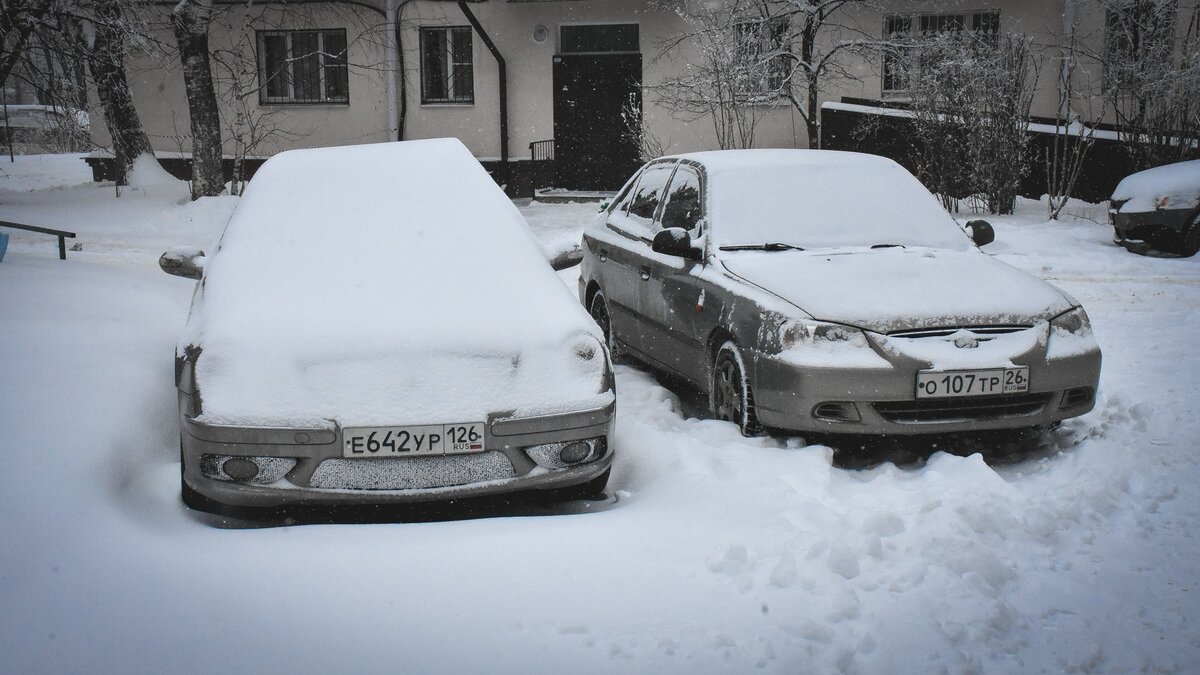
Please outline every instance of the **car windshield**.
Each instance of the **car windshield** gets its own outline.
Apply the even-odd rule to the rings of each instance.
[[[970,248],[970,241],[933,195],[902,167],[886,160],[837,153],[777,152],[747,153],[745,157],[709,169],[714,243],[724,250],[778,250],[854,247],[927,247],[963,250]]]

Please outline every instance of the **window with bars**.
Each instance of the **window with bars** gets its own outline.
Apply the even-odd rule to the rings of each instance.
[[[778,96],[783,94],[789,82],[791,65],[788,59],[780,53],[788,36],[789,24],[786,18],[780,17],[763,22],[748,22],[736,24],[739,51],[744,73],[739,88],[739,96],[749,99]],[[768,59],[766,63],[762,62],[764,57]]]
[[[472,28],[468,27],[455,27],[424,28],[420,29],[422,87],[422,103],[474,103]]]
[[[882,87],[884,95],[893,94],[902,94],[910,88],[906,68],[922,37],[930,37],[947,33],[968,31],[991,42],[997,41],[1000,34],[1000,12],[995,10],[960,13],[919,14],[887,16],[884,25],[884,38],[888,45],[884,52],[882,68]]]
[[[344,29],[325,30],[263,31],[257,32],[260,85],[260,102],[267,104],[317,104],[349,102],[346,34]]]

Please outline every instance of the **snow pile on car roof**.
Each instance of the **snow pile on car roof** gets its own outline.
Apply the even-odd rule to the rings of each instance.
[[[575,354],[599,347],[591,336],[594,325],[551,270],[518,210],[458,140],[442,139],[284,152],[270,159],[256,174],[210,260],[184,343],[203,347],[196,366],[206,422],[230,424],[316,424],[329,419],[347,425],[482,421],[489,411],[514,410],[536,413],[596,398],[602,373],[603,351],[589,362]]]
[[[1191,160],[1157,167],[1129,175],[1118,184],[1112,196],[1113,201],[1126,201],[1120,208],[1121,213],[1134,213],[1149,212],[1158,209],[1191,209],[1200,205],[1200,160]]]
[[[694,153],[680,156],[703,164],[708,178],[708,195],[713,237],[718,246],[780,242],[811,248],[892,244],[960,249],[970,248],[970,241],[933,196],[908,171],[888,158],[858,153],[806,150],[738,150]]]

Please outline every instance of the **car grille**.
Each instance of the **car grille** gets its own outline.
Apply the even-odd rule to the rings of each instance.
[[[501,451],[491,451],[471,454],[421,457],[354,459],[334,458],[323,460],[309,482],[310,487],[320,489],[387,490],[424,489],[455,486],[511,478],[516,475],[511,463]]]
[[[1031,328],[1031,325],[1012,324],[1012,325],[972,326],[949,327],[903,330],[894,331],[886,334],[890,337],[909,338],[926,338],[947,337],[961,330],[965,330],[980,336],[991,336],[1007,334],[1017,332]]]
[[[914,424],[995,419],[1035,415],[1041,412],[1052,397],[1052,393],[1039,393],[998,396],[926,399],[902,401],[876,402],[872,404],[877,413],[890,422],[905,424]]]

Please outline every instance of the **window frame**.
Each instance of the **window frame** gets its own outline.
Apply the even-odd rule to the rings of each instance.
[[[572,22],[559,24],[557,32],[557,54],[566,55],[603,55],[626,54],[642,54],[640,46],[642,36],[641,23],[636,21],[625,21],[623,22]],[[637,44],[635,49],[630,50],[624,49],[605,49],[598,51],[585,51],[567,50],[568,41],[563,32],[578,29],[618,27],[630,28],[634,30]]]
[[[739,87],[736,97],[743,102],[770,101],[784,97],[784,92],[791,89],[793,72],[787,58],[783,53],[773,58],[767,69],[767,73],[745,88]],[[742,55],[747,60],[757,58],[763,54],[783,48],[790,35],[790,22],[787,16],[777,16],[761,21],[744,21],[733,24],[734,30],[743,31],[748,27],[766,26],[767,35],[759,34],[755,52]]]
[[[445,26],[422,26],[418,28],[418,47],[420,58],[420,93],[422,105],[455,105],[470,106],[475,104],[474,69],[475,56],[474,31],[470,25],[449,25]],[[445,56],[444,69],[439,74],[444,86],[445,97],[430,97],[427,75],[430,71],[426,56],[426,36],[436,33],[443,33],[445,42]],[[469,72],[470,91],[466,94],[457,94],[455,85],[459,80],[456,75],[459,68],[466,68]],[[457,41],[454,36],[467,36],[469,62],[462,63],[455,59]]]
[[[259,82],[259,105],[349,105],[351,101],[348,59],[349,44],[345,28],[330,28],[326,29],[282,29],[256,30],[256,63]],[[303,58],[314,54],[318,57],[317,74],[317,89],[320,98],[297,100],[295,92],[295,76],[293,65]],[[284,67],[274,74],[268,73],[266,38],[280,36],[285,38]],[[300,56],[294,55],[293,38],[298,34],[314,34],[317,38],[317,51]],[[328,72],[330,68],[338,68],[343,75],[345,94],[339,97],[328,97]],[[330,34],[339,34],[343,45],[340,63],[327,63],[331,55],[325,48],[326,37]],[[281,77],[286,86],[287,95],[283,96],[269,95],[269,84],[277,77]]]
[[[890,14],[883,17],[882,35],[884,39],[899,42],[903,41],[903,35],[911,39],[954,31],[962,31],[986,35],[997,40],[1003,31],[1003,12],[999,9],[979,9],[973,10],[930,12],[914,12]],[[906,82],[902,88],[888,88],[889,81],[907,80],[894,54],[885,51],[881,59],[880,78],[881,99],[904,99],[910,89]],[[897,52],[909,52],[917,46],[914,39],[912,45],[895,48]],[[903,31],[893,30],[900,22],[906,26]],[[931,22],[939,25],[928,27]]]

